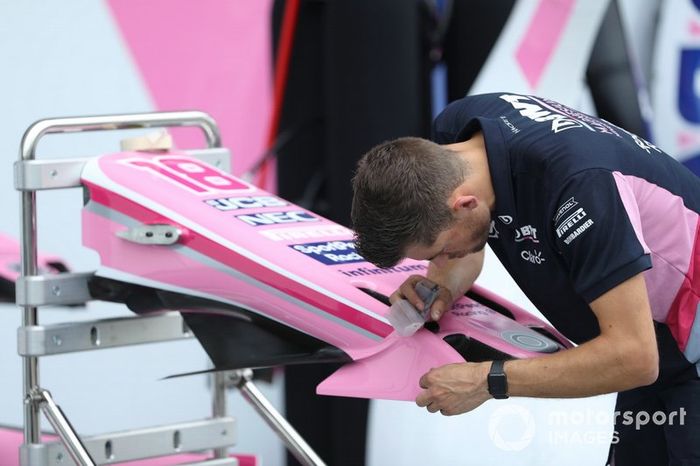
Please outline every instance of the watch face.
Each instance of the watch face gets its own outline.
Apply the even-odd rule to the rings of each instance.
[[[503,371],[503,361],[493,361],[487,380],[489,393],[496,399],[503,399],[508,398],[507,393],[507,380],[506,375]]]

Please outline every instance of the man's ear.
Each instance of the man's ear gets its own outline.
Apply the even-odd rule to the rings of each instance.
[[[478,205],[479,201],[477,197],[473,195],[460,195],[455,198],[452,205],[453,210],[456,216],[460,218],[465,215],[469,215],[473,209],[475,209]]]

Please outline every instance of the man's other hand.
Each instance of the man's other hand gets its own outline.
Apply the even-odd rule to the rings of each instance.
[[[453,303],[454,299],[450,290],[446,287],[432,281],[421,275],[412,275],[406,279],[400,287],[389,297],[392,304],[401,299],[405,299],[417,309],[422,312],[425,304],[421,299],[415,289],[416,284],[421,281],[429,282],[432,285],[437,284],[439,288],[438,294],[433,303],[430,310],[430,319],[437,321],[450,309]]]
[[[416,399],[416,404],[420,407],[426,407],[429,412],[434,413],[439,411],[444,415],[456,415],[471,411],[492,397],[488,392],[487,378],[489,370],[489,362],[483,363],[469,363],[451,364],[432,369],[420,378],[419,384],[423,389]]]

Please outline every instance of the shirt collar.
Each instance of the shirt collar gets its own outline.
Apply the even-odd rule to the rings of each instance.
[[[491,220],[499,220],[499,223],[514,229],[517,222],[516,217],[515,200],[513,192],[511,167],[509,154],[498,122],[490,118],[477,117],[469,121],[460,132],[457,140],[462,141],[470,138],[477,130],[481,129],[484,137],[490,174],[495,196],[495,208]]]

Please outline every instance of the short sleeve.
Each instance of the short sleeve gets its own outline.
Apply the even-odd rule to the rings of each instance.
[[[566,181],[557,199],[551,220],[553,239],[568,269],[570,278],[576,291],[589,303],[616,286],[635,275],[651,267],[651,257],[644,240],[636,202],[625,186],[620,186],[618,181],[610,171],[599,169],[581,171]]]

